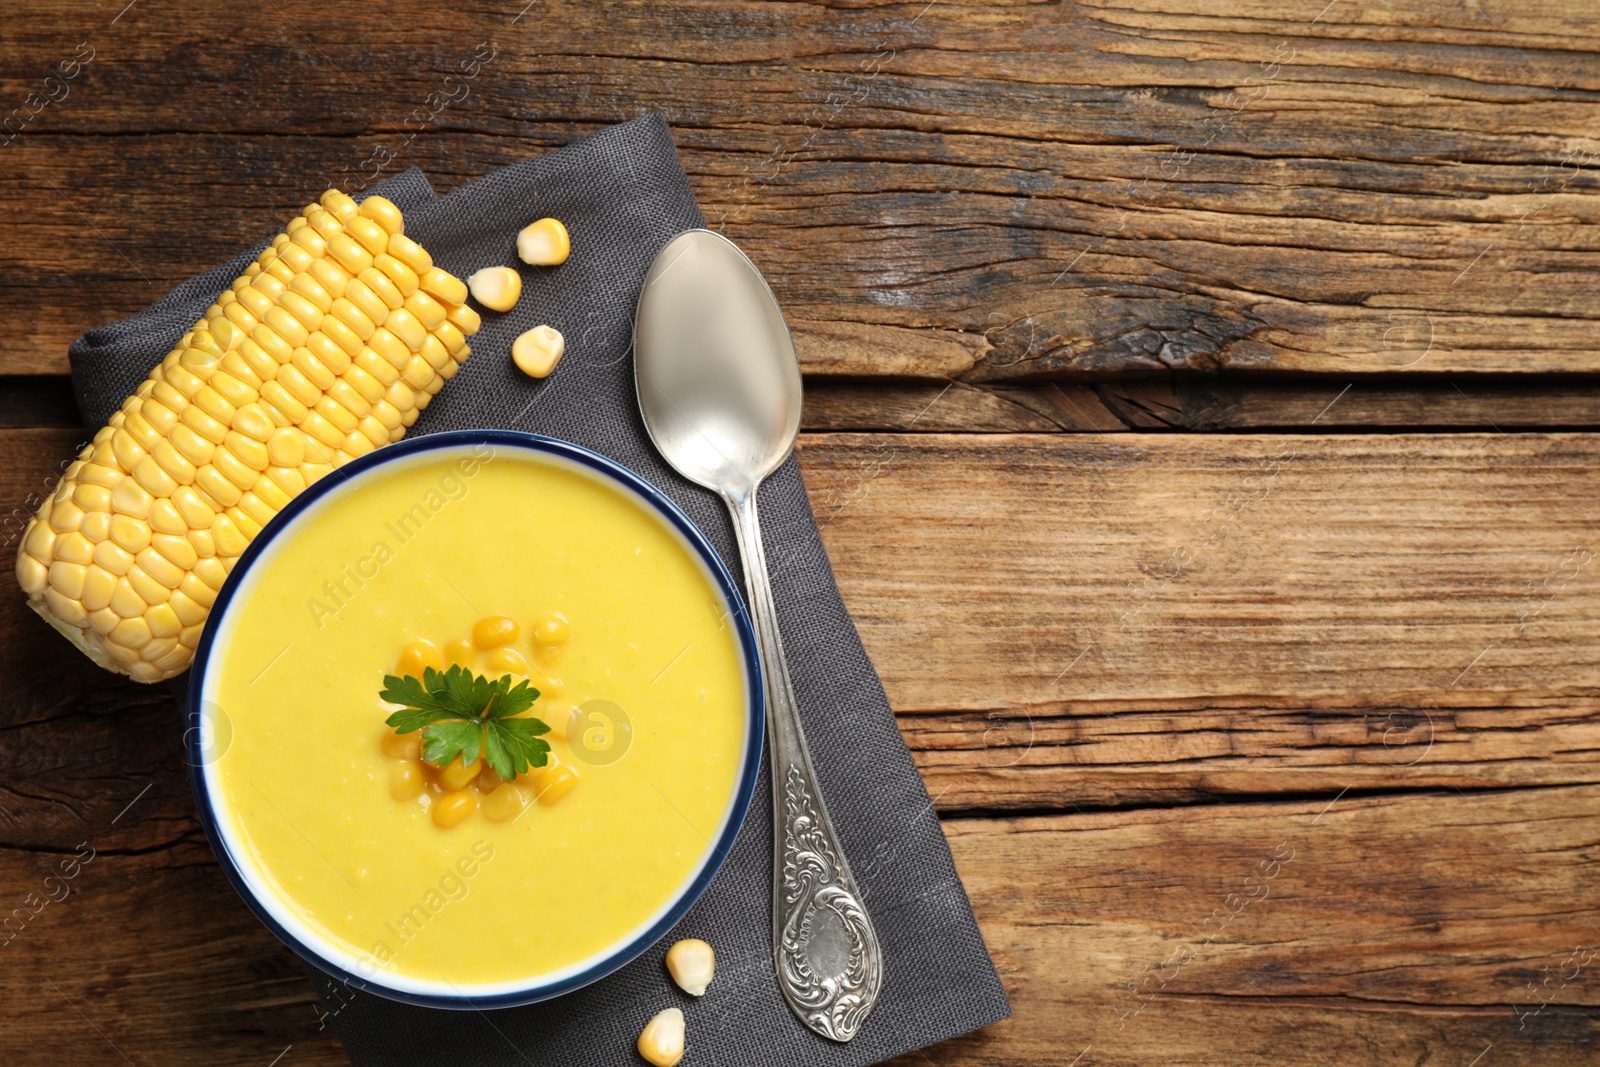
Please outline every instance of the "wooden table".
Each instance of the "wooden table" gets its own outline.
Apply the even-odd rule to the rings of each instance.
[[[0,28],[5,218],[0,258],[0,500],[18,516],[82,438],[65,380],[67,343],[268,232],[321,188],[416,163],[443,189],[647,110],[667,116],[705,214],[765,268],[795,330],[808,381],[802,463],[840,583],[925,775],[1016,1012],[1013,1019],[904,1064],[1573,1064],[1593,1061],[1600,1030],[1600,645],[1600,360],[1599,19],[1587,0],[1234,0],[763,3],[699,0],[384,5],[304,0],[209,6],[190,0],[11,0]],[[6,1064],[336,1064],[344,1059],[299,967],[227,888],[197,827],[169,695],[97,672],[25,610],[15,592],[0,598],[0,908],[14,916],[0,956]]]

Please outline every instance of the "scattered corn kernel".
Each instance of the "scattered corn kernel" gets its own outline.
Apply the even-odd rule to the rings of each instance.
[[[685,939],[677,942],[669,949],[666,958],[666,965],[675,983],[686,992],[697,997],[703,995],[714,976],[715,958],[713,949],[706,941],[698,939]]]
[[[563,616],[556,614],[538,619],[533,626],[532,637],[537,645],[557,645],[565,643],[569,636],[569,624]]]
[[[409,801],[417,799],[421,794],[426,784],[423,773],[418,763],[413,760],[404,760],[395,764],[391,771],[389,786],[391,797],[397,801]]]
[[[474,644],[480,649],[491,649],[510,644],[516,640],[520,629],[515,620],[507,616],[501,615],[483,618],[473,625],[472,636]]]
[[[292,222],[222,294],[87,447],[25,530],[15,571],[32,607],[99,665],[150,683],[185,671],[216,591],[253,536],[305,485],[390,437],[397,439],[470,351],[464,340],[476,322],[463,282],[432,266],[431,256],[404,235],[400,211],[380,196],[360,204],[331,189]],[[392,426],[369,414],[378,373],[359,361],[369,336],[379,356],[408,373],[408,392],[392,392]],[[429,294],[409,307],[364,245],[379,249],[401,279]],[[413,658],[417,665],[443,664],[436,650]],[[174,645],[171,614],[183,622],[185,639]]]
[[[470,668],[472,664],[474,655],[474,646],[472,640],[463,638],[450,642],[445,646],[444,654],[446,660],[449,664]]]
[[[488,267],[480,270],[468,277],[467,283],[471,296],[481,304],[493,311],[504,312],[514,307],[520,298],[522,286],[521,276],[515,269],[507,267]]]
[[[458,825],[473,814],[479,805],[475,796],[471,791],[463,789],[443,794],[432,806],[431,815],[435,824],[443,828],[451,828]]]
[[[558,265],[566,261],[570,253],[570,238],[566,227],[557,219],[545,217],[523,228],[518,234],[517,245],[519,258],[525,263],[544,266]]]
[[[685,1047],[685,1023],[682,1010],[670,1007],[651,1018],[639,1036],[637,1043],[638,1052],[648,1062],[656,1067],[675,1067],[683,1058]]]
[[[564,338],[560,331],[548,325],[540,325],[522,334],[513,342],[512,354],[515,364],[525,373],[534,378],[544,378],[552,372],[564,353]]]

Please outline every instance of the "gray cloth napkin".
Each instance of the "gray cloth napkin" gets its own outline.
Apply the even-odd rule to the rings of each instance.
[[[687,1015],[688,1064],[860,1065],[874,1063],[1006,1018],[1010,1008],[980,936],[933,807],[835,585],[797,466],[791,458],[762,489],[760,503],[784,642],[824,794],[882,942],[887,974],[880,1001],[853,1043],[839,1046],[800,1025],[781,998],[771,964],[772,819],[765,762],[750,811],[730,857],[697,904],[664,940],[614,975],[554,1001],[489,1012],[432,1010],[396,1003],[312,972],[326,1010],[355,1065],[638,1064],[633,1042],[648,1018],[674,1005]],[[552,215],[567,223],[575,252],[560,268],[525,268],[521,303],[503,316],[486,311],[472,355],[417,421],[412,434],[490,427],[532,431],[578,443],[631,467],[679,504],[707,535],[735,575],[741,572],[731,526],[720,500],[668,469],[646,437],[635,401],[631,367],[632,315],[643,278],[658,250],[684,229],[704,226],[664,121],[650,116],[609,128],[557,152],[504,167],[438,200],[416,169],[374,187],[405,211],[406,227],[443,267],[462,277],[486,265],[517,264],[514,235],[531,220]],[[71,349],[74,382],[86,423],[99,425],[249,261],[250,252],[179,287],[148,310],[84,336]],[[682,994],[665,974],[665,949],[688,935],[707,939],[717,951],[717,977],[703,999]],[[537,383],[518,373],[508,357],[513,338],[543,322],[566,336],[567,353],[553,376]]]

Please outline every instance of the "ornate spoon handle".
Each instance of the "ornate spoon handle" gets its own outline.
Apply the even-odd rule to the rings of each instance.
[[[740,497],[727,497],[738,537],[755,631],[764,667],[775,818],[773,939],[776,975],[787,1002],[806,1025],[821,1035],[842,1043],[852,1039],[873,1007],[882,986],[884,967],[881,948],[825,808],[807,747],[784,656],[753,490]]]

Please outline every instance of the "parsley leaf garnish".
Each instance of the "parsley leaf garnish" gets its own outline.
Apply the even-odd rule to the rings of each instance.
[[[498,776],[506,780],[546,764],[550,745],[539,737],[551,728],[538,717],[514,718],[531,707],[540,694],[525,679],[514,687],[509,673],[494,681],[453,664],[446,672],[425,667],[423,677],[386,675],[380,699],[404,707],[387,718],[386,723],[402,734],[422,730],[424,760],[442,767],[459,755],[464,764],[472,764],[481,754]]]

